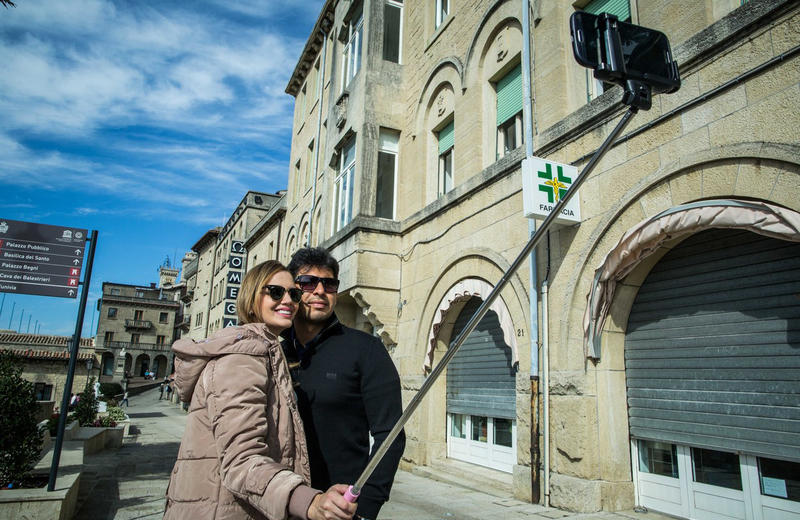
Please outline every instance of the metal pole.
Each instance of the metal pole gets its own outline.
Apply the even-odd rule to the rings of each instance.
[[[26,333],[28,333],[30,332],[30,328],[32,315],[29,315],[29,319],[26,331]]]
[[[17,332],[21,333],[21,328],[24,315],[24,307],[20,315],[20,319]]]
[[[78,355],[84,316],[89,290],[94,255],[96,247],[98,234],[97,230],[93,230],[89,239],[90,247],[88,252],[80,303],[75,330],[70,348],[69,364],[62,398],[57,435],[54,447],[47,491],[54,491],[62,446],[70,395],[72,387],[76,363]]]
[[[545,234],[553,221],[594,168],[610,146],[626,126],[638,109],[631,106],[603,143],[564,196],[553,208],[544,220],[541,226],[534,234],[503,276],[477,310],[418,391],[374,455],[356,482],[345,495],[348,500],[355,501],[362,488],[406,423],[427,393],[466,339],[475,328],[513,275]]]
[[[2,317],[2,313],[6,296],[6,293],[3,293],[2,301],[0,301],[0,317]]]

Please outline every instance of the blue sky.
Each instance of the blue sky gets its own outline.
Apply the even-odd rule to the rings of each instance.
[[[0,218],[98,230],[99,236],[83,332],[83,336],[93,335],[97,320],[95,306],[103,281],[140,284],[157,281],[157,269],[167,257],[178,262],[207,229],[223,223],[248,189],[271,192],[286,188],[293,100],[284,90],[324,0],[205,0],[201,1],[17,0],[17,8],[0,9],[0,193]],[[38,320],[41,333],[70,335],[74,332],[78,300],[6,294],[0,294],[0,329],[33,330]]]

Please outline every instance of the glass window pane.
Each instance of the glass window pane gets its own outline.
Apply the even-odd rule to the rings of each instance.
[[[399,63],[400,54],[401,20],[402,8],[398,6],[386,3],[384,7],[384,18],[383,59],[395,63]]]
[[[467,431],[466,416],[462,414],[451,414],[451,437],[453,437],[465,439]]]
[[[395,173],[395,154],[387,152],[380,151],[378,157],[378,166],[376,204],[376,217],[393,219],[394,208],[393,208]]]
[[[639,458],[639,470],[643,472],[675,478],[679,478],[679,473],[677,459],[677,445],[661,442],[638,440]]]
[[[471,440],[481,442],[487,442],[488,426],[488,417],[473,416],[475,415],[471,416],[472,429],[472,433]]]
[[[705,449],[696,448],[692,448],[692,458],[694,473],[694,481],[711,485],[733,489],[742,490],[742,486],[739,456],[736,454]]]
[[[798,502],[800,502],[800,463],[763,458],[759,458],[760,480],[761,493],[765,495],[782,498]]]
[[[508,447],[512,447],[512,421],[509,419],[493,418],[494,428],[494,444]]]

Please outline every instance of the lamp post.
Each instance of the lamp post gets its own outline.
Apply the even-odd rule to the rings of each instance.
[[[89,358],[86,362],[87,376],[86,385],[88,386],[90,374],[91,369],[92,370],[94,358]]]

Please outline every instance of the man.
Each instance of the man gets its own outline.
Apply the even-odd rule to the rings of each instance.
[[[294,254],[288,268],[303,294],[293,327],[285,333],[283,347],[290,365],[306,434],[311,468],[312,488],[327,489],[336,482],[354,483],[368,463],[370,455],[370,433],[374,440],[372,454],[378,449],[402,413],[401,390],[399,376],[390,356],[378,338],[342,325],[334,313],[338,288],[338,263],[324,248],[304,248]],[[405,437],[402,431],[361,491],[355,518],[376,519],[382,504],[388,500],[392,482],[405,446]]]

